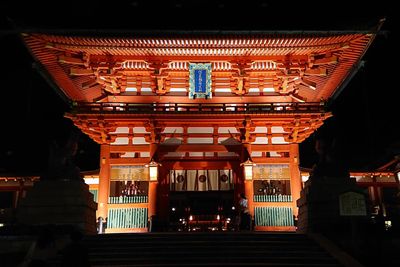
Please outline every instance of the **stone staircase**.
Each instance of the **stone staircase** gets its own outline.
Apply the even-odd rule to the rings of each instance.
[[[193,266],[197,267],[210,266],[252,266],[309,267],[313,266],[324,267],[334,267],[342,266],[316,243],[304,235],[292,233],[232,232],[198,233],[178,232],[176,233],[154,233],[132,234],[110,234],[91,236],[86,237],[84,241],[90,252],[90,258],[92,266],[135,266],[139,267],[156,266]]]

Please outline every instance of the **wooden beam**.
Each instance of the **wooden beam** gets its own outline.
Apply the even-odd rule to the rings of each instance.
[[[226,160],[216,161],[200,161],[202,160],[196,161],[179,161],[173,160],[171,163],[171,168],[176,169],[228,169],[232,169],[234,165],[239,164],[238,160],[237,163],[232,163],[234,162]]]
[[[286,163],[289,164],[290,160],[290,158],[273,157],[269,158],[264,158],[252,157],[253,162],[257,164],[282,164]]]
[[[82,89],[87,89],[92,87],[98,85],[97,79],[93,78],[93,79],[88,80],[90,81],[83,82],[81,86],[82,86]]]
[[[302,78],[300,82],[302,84],[308,87],[313,90],[316,90],[317,84],[314,82],[304,78]]]
[[[71,68],[70,71],[70,75],[77,76],[81,76],[94,75],[93,71],[89,69],[75,68]]]
[[[110,148],[110,152],[113,153],[132,152],[149,152],[150,146],[151,145],[145,144],[143,145],[111,145]]]
[[[316,59],[313,63],[313,65],[317,65],[330,64],[334,64],[338,62],[338,57],[336,56],[330,56],[332,57],[327,57],[320,59]]]
[[[327,69],[325,68],[307,68],[304,73],[305,75],[312,76],[325,76],[329,73],[327,73]]]
[[[63,55],[61,55],[58,57],[58,61],[61,63],[71,64],[76,65],[84,65],[85,63],[82,59],[78,58],[71,57]]]
[[[110,161],[110,165],[144,165],[150,162],[150,158],[144,157],[142,158],[110,158],[109,163]]]
[[[228,152],[228,151],[225,146],[221,145],[216,145],[198,144],[190,144],[186,145],[180,145],[176,151],[177,152]]]
[[[164,153],[171,152],[228,152],[228,151],[225,146],[221,145],[203,144],[184,144],[182,145],[160,145],[158,149],[158,152]]]
[[[291,149],[290,148],[289,144],[268,144],[264,145],[256,144],[252,144],[251,147],[252,151],[262,151],[267,152],[271,151],[282,152],[287,152]]]

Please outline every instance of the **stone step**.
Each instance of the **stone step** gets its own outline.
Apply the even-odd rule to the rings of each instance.
[[[205,246],[201,247],[196,247],[195,249],[188,247],[184,248],[180,247],[169,247],[158,249],[157,254],[165,254],[194,253],[218,253],[222,252],[227,253],[246,253],[251,252],[255,254],[267,254],[272,255],[289,254],[294,255],[298,254],[305,255],[316,255],[325,254],[327,253],[318,247],[313,247],[312,249],[298,248],[294,250],[283,250],[282,247],[273,249],[260,247],[255,247],[250,249],[246,246],[234,247],[236,248],[228,247],[216,247]],[[108,253],[106,254],[125,253],[131,253],[133,252],[137,254],[148,255],[154,255],[155,248],[150,247],[138,249],[133,249],[129,247],[111,247],[103,248],[105,247],[94,248],[90,247],[91,254],[101,254]]]
[[[280,262],[293,263],[297,262],[308,263],[314,263],[318,262],[323,263],[336,263],[336,261],[330,257],[326,255],[322,256],[304,256],[300,255],[296,256],[283,256],[285,255],[271,257],[268,255],[257,255],[256,259],[253,254],[247,255],[227,255],[223,254],[215,255],[206,254],[202,255],[175,255],[175,254],[168,256],[153,255],[152,257],[145,257],[135,254],[117,254],[112,257],[108,254],[107,257],[95,257],[98,259],[93,262],[101,260],[101,261],[114,262],[124,262],[147,263],[153,263],[162,262],[166,263],[179,262],[231,262]],[[96,255],[90,254],[91,258]]]
[[[295,266],[304,267],[308,266],[333,267],[340,267],[339,263],[320,247],[304,235],[280,233],[276,234],[266,233],[155,233],[133,234],[109,234],[86,237],[84,241],[89,248],[92,266],[192,266],[196,267],[211,266],[284,266],[290,267]]]
[[[324,264],[318,263],[275,263],[261,262],[251,263],[247,262],[243,263],[227,262],[221,262],[213,263],[215,262],[201,263],[186,263],[188,262],[180,263],[148,263],[144,264],[130,263],[112,263],[112,264],[105,262],[106,263],[102,262],[98,263],[92,263],[91,267],[102,266],[125,267],[167,267],[171,266],[172,267],[176,266],[199,267],[219,267],[223,266],[244,267],[249,266],[249,267],[253,266],[280,267],[343,267],[342,265],[334,263],[328,263]]]
[[[284,238],[295,239],[307,239],[306,235],[294,233],[280,233],[274,234],[262,232],[213,232],[209,233],[199,232],[167,232],[165,233],[146,233],[124,234],[109,234],[93,235],[87,236],[87,239],[108,239],[119,238],[117,239],[126,238],[130,239],[133,238],[160,238],[181,237],[183,238],[189,236],[192,238],[207,238],[211,237],[216,238],[220,237],[227,238],[249,238],[247,237],[256,238],[265,238],[280,239]]]
[[[238,240],[215,240],[211,239],[209,240],[183,240],[179,241],[175,240],[168,240],[158,241],[148,240],[144,241],[128,240],[112,240],[93,242],[86,242],[87,245],[94,246],[119,246],[123,245],[136,246],[163,246],[167,245],[174,246],[188,246],[186,245],[195,246],[200,246],[205,244],[209,244],[212,240],[212,245],[225,246],[233,246],[245,244],[251,246],[269,246],[273,245],[278,246],[286,246],[290,247],[301,246],[316,246],[316,244],[311,242],[282,241],[278,241],[250,240],[246,241]]]
[[[244,239],[222,238],[209,238],[193,239],[189,237],[184,238],[180,238],[158,239],[149,238],[137,239],[109,239],[87,240],[84,241],[91,244],[100,243],[114,243],[114,242],[118,243],[123,242],[135,244],[133,243],[170,243],[175,242],[173,243],[186,242],[208,242],[211,240],[217,242],[233,243],[248,242],[257,242],[272,243],[276,242],[282,244],[288,243],[299,244],[315,244],[309,240],[292,239],[294,240],[286,239],[266,239],[268,238],[262,239]]]

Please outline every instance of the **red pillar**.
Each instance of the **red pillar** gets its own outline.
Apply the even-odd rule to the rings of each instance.
[[[301,185],[301,177],[299,169],[299,147],[297,143],[293,143],[291,144],[290,145],[290,153],[289,151],[290,161],[289,165],[290,171],[291,192],[292,198],[293,212],[297,219],[298,214],[298,210],[296,202],[300,197]]]
[[[254,192],[253,187],[253,180],[245,180],[245,195],[248,201],[248,208],[250,213],[253,218],[254,215],[254,205],[253,196]]]
[[[254,194],[253,183],[253,179],[251,180],[244,180],[245,194],[246,197],[248,201],[248,209],[253,219],[254,216],[254,203],[253,198]],[[245,146],[244,147],[247,151],[249,155],[250,158],[251,156],[252,151],[251,148],[251,144],[247,143],[243,145]],[[244,171],[244,167],[241,168],[243,169],[242,172],[243,178],[245,179]],[[242,158],[242,163],[246,161],[248,159],[246,158]]]
[[[158,179],[155,181],[151,181],[149,180],[148,202],[148,215],[149,219],[154,215],[156,215],[157,211],[157,193],[158,183]],[[153,158],[155,153],[157,149],[157,144],[155,143],[151,143],[150,146],[150,160]]]
[[[148,215],[150,219],[152,217],[150,216],[156,215],[157,203],[157,192],[158,182],[156,181],[150,181],[149,183],[148,202]]]
[[[101,217],[106,218],[108,214],[108,203],[110,183],[110,145],[106,144],[102,144],[100,154],[100,172],[99,177],[98,200],[98,204],[97,217]]]

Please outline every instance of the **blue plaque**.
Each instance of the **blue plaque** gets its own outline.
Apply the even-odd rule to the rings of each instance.
[[[212,98],[211,85],[211,63],[200,63],[196,64],[191,62],[189,65],[189,99],[202,98]]]
[[[204,69],[196,69],[194,70],[195,76],[195,93],[203,93],[203,95],[206,91],[206,70]]]

